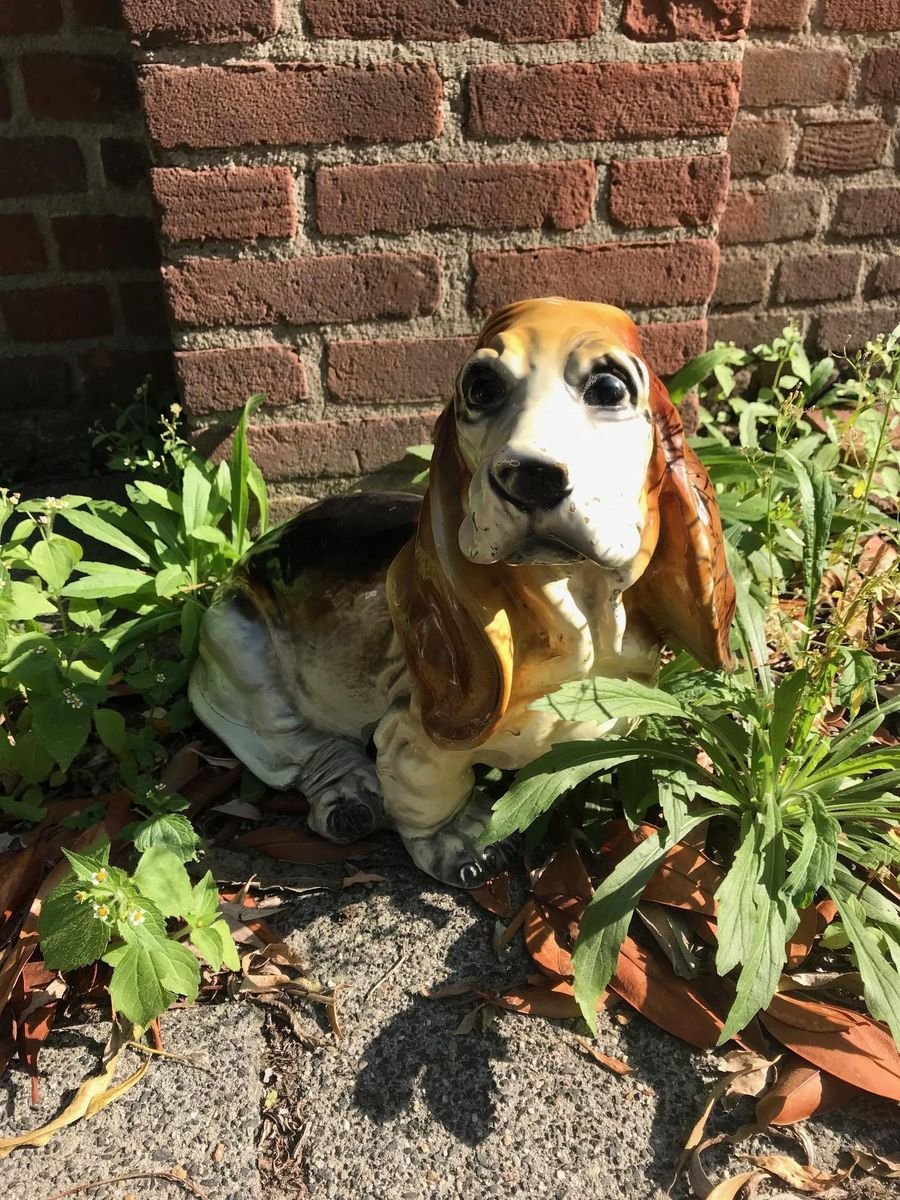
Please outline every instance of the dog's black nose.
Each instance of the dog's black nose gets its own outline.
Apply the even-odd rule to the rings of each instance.
[[[502,494],[519,506],[527,510],[550,509],[561,503],[571,490],[567,470],[563,465],[548,460],[505,457],[496,461],[493,470],[494,477]]]

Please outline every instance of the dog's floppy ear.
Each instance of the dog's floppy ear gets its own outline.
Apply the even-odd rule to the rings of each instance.
[[[734,662],[728,641],[735,608],[735,589],[727,564],[721,521],[715,491],[705,468],[685,441],[682,421],[660,380],[651,374],[650,404],[654,427],[654,449],[648,479],[648,508],[658,507],[658,541],[644,573],[630,591],[630,598],[660,633],[688,650],[702,665],[716,669],[733,670]]]
[[[470,475],[461,457],[456,436],[455,417],[452,404],[438,420],[428,489],[424,499],[416,536],[396,557],[388,573],[388,601],[422,713],[423,727],[435,743],[459,750],[477,746],[489,736],[506,710],[512,682],[512,640],[503,587],[494,570],[467,562],[459,548],[459,530],[465,511]]]

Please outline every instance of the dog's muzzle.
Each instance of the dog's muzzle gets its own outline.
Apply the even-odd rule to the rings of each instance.
[[[489,477],[491,485],[502,498],[527,513],[551,510],[561,504],[571,491],[567,467],[549,460],[534,458],[523,459],[506,456],[495,460]]]

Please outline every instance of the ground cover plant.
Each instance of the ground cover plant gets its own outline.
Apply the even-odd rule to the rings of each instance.
[[[726,678],[702,671],[684,654],[668,657],[655,688],[608,680],[572,685],[539,702],[567,716],[631,716],[636,726],[630,738],[561,746],[511,779],[487,781],[498,797],[488,837],[525,832],[531,893],[497,938],[502,946],[520,931],[541,975],[501,995],[480,992],[462,1027],[472,1030],[498,1009],[595,1021],[598,1008],[623,1000],[679,1037],[705,1047],[735,1039],[744,1055],[732,1072],[734,1086],[768,1086],[759,1122],[800,1119],[854,1086],[900,1101],[900,810],[898,560],[900,330],[852,359],[810,362],[794,329],[771,343],[748,351],[720,345],[687,365],[669,384],[673,398],[698,424],[693,442],[717,487],[739,598],[736,674]],[[255,911],[251,889],[220,889],[201,859],[210,816],[246,846],[300,863],[339,861],[367,850],[321,842],[303,828],[266,827],[265,813],[303,813],[302,796],[272,796],[196,727],[184,693],[201,616],[218,583],[266,523],[265,487],[247,452],[246,427],[255,397],[238,423],[229,460],[214,466],[192,453],[170,415],[158,437],[118,430],[114,460],[127,479],[122,504],[75,495],[24,502],[0,493],[0,1046],[0,1065],[16,1053],[37,1080],[37,1054],[57,1015],[86,1002],[112,1006],[117,1016],[104,1064],[52,1127],[0,1143],[0,1156],[20,1144],[42,1144],[58,1127],[115,1099],[111,1068],[125,1043],[159,1037],[155,1019],[177,997],[269,994],[323,1003],[336,1030],[335,997],[317,986]],[[695,1191],[716,1195],[701,1171],[702,1125],[692,1147]],[[502,881],[479,894],[484,905],[503,909]],[[857,1158],[857,1165],[883,1174],[897,1167]],[[786,1051],[773,1084],[771,1062]],[[415,447],[421,469],[429,448]]]

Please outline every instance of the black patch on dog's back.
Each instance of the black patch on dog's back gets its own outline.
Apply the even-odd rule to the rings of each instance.
[[[414,535],[422,500],[420,495],[398,492],[362,492],[328,498],[305,509],[294,518],[267,533],[251,548],[242,565],[250,582],[266,585],[279,582],[288,588],[301,574],[311,570],[337,574],[349,578],[364,577],[386,567],[400,549]]]

